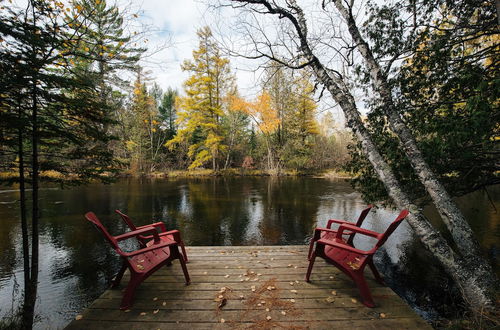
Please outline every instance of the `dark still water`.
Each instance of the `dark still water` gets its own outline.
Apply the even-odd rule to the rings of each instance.
[[[365,205],[359,195],[344,181],[308,178],[217,178],[162,180],[128,179],[109,185],[96,184],[68,189],[48,188],[41,191],[40,283],[37,310],[40,319],[36,326],[40,329],[62,329],[74,316],[103,292],[119,267],[119,260],[100,234],[82,217],[85,212],[93,210],[113,234],[123,233],[126,229],[113,210],[119,209],[128,214],[140,225],[162,220],[167,223],[167,228],[181,230],[186,245],[269,245],[308,244],[313,227],[325,225],[329,218],[355,220]],[[426,318],[435,318],[448,312],[442,306],[453,299],[453,291],[447,279],[415,240],[408,225],[403,223],[376,256],[376,264],[386,277],[388,284],[411,304]],[[0,317],[10,313],[19,300],[22,286],[21,230],[18,218],[18,192],[4,188],[0,192]],[[460,204],[471,221],[485,251],[494,263],[497,257],[500,232],[499,216],[495,208],[500,208],[500,188],[489,188],[492,204],[483,191],[460,199]],[[379,209],[368,216],[365,227],[382,232],[398,212]],[[357,241],[357,246],[364,248],[362,242]]]

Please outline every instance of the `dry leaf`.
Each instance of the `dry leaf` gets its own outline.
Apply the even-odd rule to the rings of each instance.
[[[238,296],[241,298],[239,299],[244,299],[244,296],[242,295]]]
[[[157,314],[159,311],[159,309],[157,309],[153,311],[153,314]]]
[[[292,264],[288,264],[287,267],[292,267]]]
[[[288,283],[292,286],[294,285],[294,282],[292,282]]]
[[[206,275],[208,273],[206,271],[202,274]]]
[[[158,299],[159,298],[155,297],[154,296],[153,301],[157,301]]]
[[[167,303],[165,301],[161,304],[164,306],[166,306]]]
[[[263,305],[260,303],[258,303],[257,306],[260,307]]]
[[[131,311],[132,310],[128,309],[123,312],[127,313]]]
[[[282,316],[283,315],[286,315],[286,312],[285,311],[281,311]]]
[[[140,315],[142,316],[144,316],[148,313],[144,312],[141,312]]]
[[[263,274],[258,273],[257,276],[261,276]]]
[[[357,300],[355,299],[351,299],[352,304],[353,303],[357,303]]]
[[[261,301],[261,304],[265,304],[266,302],[265,301]]]
[[[335,290],[330,293],[335,296],[337,295],[337,292]]]
[[[220,321],[220,323],[225,323],[225,319],[221,318]]]
[[[379,316],[380,314],[380,318],[386,318],[386,314],[384,313],[380,313]]]
[[[144,267],[142,265],[138,264],[136,265],[137,269],[142,270],[144,270]]]
[[[269,312],[271,310],[268,308],[266,308],[266,312]]]
[[[83,317],[84,316],[80,314],[75,316],[75,320],[81,320]]]
[[[332,303],[336,300],[332,297],[328,297],[327,299],[326,297],[326,302],[331,303]]]
[[[292,290],[289,291],[296,294],[297,294],[297,290],[292,289]]]
[[[230,267],[226,266],[223,268],[227,269]]]
[[[230,277],[229,273],[228,275],[227,273],[224,277],[226,278]]]
[[[218,306],[218,309],[220,309],[224,307],[227,303],[227,299],[225,298],[221,300]]]
[[[272,319],[271,316],[267,316],[266,319],[269,321]]]
[[[294,280],[296,281],[294,282],[298,284],[300,282],[298,280]]]
[[[295,299],[290,299],[290,302],[295,303]]]

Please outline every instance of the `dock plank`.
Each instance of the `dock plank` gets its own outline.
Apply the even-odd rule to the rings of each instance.
[[[382,286],[374,281],[368,270],[366,274],[376,304],[376,308],[368,308],[361,304],[357,289],[351,280],[335,268],[320,260],[316,262],[310,284],[303,281],[307,266],[307,246],[254,246],[204,247],[188,247],[187,252],[190,260],[188,267],[192,282],[189,286],[184,286],[182,273],[177,261],[170,267],[164,267],[145,281],[137,290],[133,308],[128,311],[119,311],[123,288],[129,279],[125,276],[119,288],[106,291],[85,310],[65,329],[226,329],[230,328],[245,329],[253,328],[324,329],[432,329],[429,325],[389,288]],[[228,302],[220,309],[217,299],[222,296]]]

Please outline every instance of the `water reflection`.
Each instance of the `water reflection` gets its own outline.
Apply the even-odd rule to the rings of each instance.
[[[329,218],[354,220],[365,206],[360,197],[346,182],[307,178],[197,178],[193,179],[161,180],[128,179],[109,186],[97,184],[65,190],[52,188],[41,191],[41,261],[39,298],[38,311],[42,318],[37,328],[62,328],[78,312],[101,294],[118,268],[120,261],[100,235],[83,219],[83,214],[90,210],[94,211],[113,235],[127,230],[113,211],[119,209],[130,215],[138,225],[164,220],[169,228],[180,229],[187,245],[251,245],[302,244],[307,243],[315,226],[324,226]],[[448,280],[413,236],[407,224],[403,223],[376,257],[376,263],[396,291],[421,308],[424,314],[430,317],[439,311],[429,306],[431,301],[453,299],[453,289],[448,290],[448,295],[439,300],[442,285],[448,285]],[[10,188],[0,192],[0,316],[9,311],[16,281],[22,288],[20,227],[18,216],[18,193]],[[485,193],[477,193],[459,200],[483,245],[494,261],[498,253],[499,217]],[[368,216],[365,227],[378,231],[384,231],[390,221],[395,218],[396,213],[389,210],[378,209]],[[494,203],[499,208],[500,188],[489,191]],[[361,248],[368,247],[368,242],[354,241]],[[431,215],[435,212],[428,208],[427,213]]]

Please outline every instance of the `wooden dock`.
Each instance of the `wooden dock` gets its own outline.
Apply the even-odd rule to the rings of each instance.
[[[187,251],[190,261],[187,266],[193,283],[185,287],[181,269],[177,261],[170,267],[166,267],[157,272],[142,284],[137,291],[134,306],[129,310],[120,312],[119,307],[123,288],[129,278],[124,278],[121,289],[108,290],[70,323],[66,329],[242,329],[260,328],[311,329],[432,329],[429,325],[422,319],[399,297],[390,288],[381,286],[372,280],[371,273],[366,271],[377,308],[368,308],[361,304],[359,294],[352,281],[334,267],[326,264],[321,258],[316,260],[310,283],[305,283],[304,278],[308,264],[306,246],[230,246],[226,247],[189,247]]]

